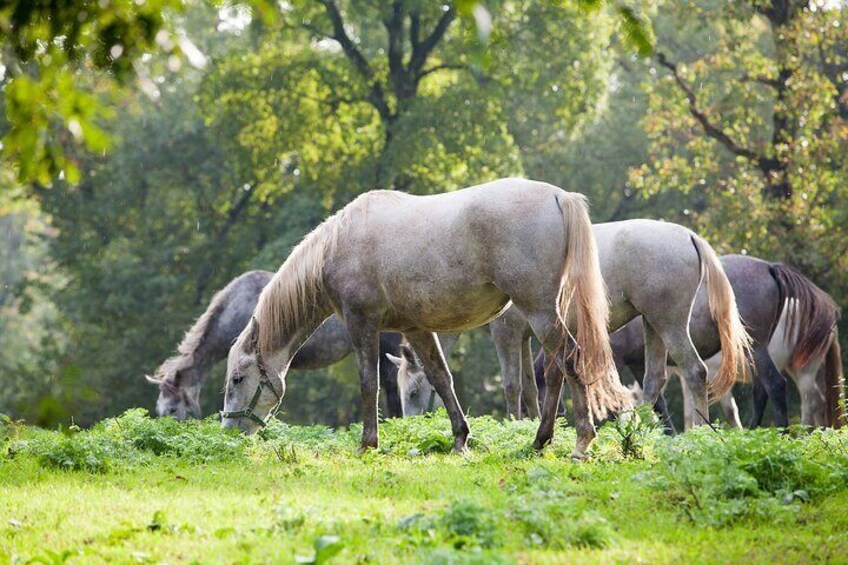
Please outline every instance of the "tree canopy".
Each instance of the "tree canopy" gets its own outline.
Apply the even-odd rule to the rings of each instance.
[[[168,355],[217,289],[249,268],[277,269],[295,243],[327,215],[366,190],[381,187],[421,194],[446,191],[508,175],[525,175],[588,195],[594,222],[640,217],[669,219],[697,229],[720,251],[747,253],[797,266],[842,302],[848,294],[844,247],[848,113],[847,9],[841,4],[773,0],[726,3],[704,0],[659,4],[502,0],[484,2],[297,0],[285,4],[161,2],[15,2],[0,6],[3,160],[0,170],[0,247],[4,268],[0,293],[0,370],[8,386],[0,394],[0,411],[48,424],[73,418],[84,423],[134,405],[152,406],[156,392],[141,378]],[[300,422],[345,423],[358,416],[355,362],[291,379],[287,417]],[[476,413],[502,410],[497,362],[489,337],[478,330],[460,338],[453,360],[461,394]],[[217,383],[206,388],[207,413],[220,402]]]

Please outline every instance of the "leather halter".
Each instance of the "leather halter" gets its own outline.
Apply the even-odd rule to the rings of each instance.
[[[247,418],[263,427],[265,427],[269,421],[275,417],[279,411],[283,397],[277,391],[274,387],[267,373],[259,345],[258,346],[258,339],[254,346],[254,350],[258,369],[260,374],[260,380],[256,390],[247,408],[245,409],[229,412],[225,411],[220,411],[220,418],[225,419]],[[264,420],[256,414],[254,410],[265,388],[267,388],[273,393],[277,400],[275,405]]]

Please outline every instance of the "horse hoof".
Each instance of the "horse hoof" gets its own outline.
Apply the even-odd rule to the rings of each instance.
[[[572,462],[581,462],[586,460],[587,458],[586,454],[576,450],[571,454],[571,458]]]
[[[459,454],[465,454],[469,452],[467,442],[467,438],[456,438],[453,448],[453,452]]]
[[[360,456],[371,450],[376,450],[378,446],[374,445],[362,445],[357,449],[356,454],[356,455]]]

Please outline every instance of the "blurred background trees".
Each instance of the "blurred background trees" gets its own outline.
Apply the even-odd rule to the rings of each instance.
[[[846,7],[840,3],[694,1],[643,5],[548,1],[458,2],[303,0],[287,3],[126,2],[55,12],[51,2],[0,6],[0,38],[4,117],[0,117],[5,159],[0,167],[0,379],[0,411],[38,423],[88,422],[135,405],[152,407],[156,392],[141,378],[168,355],[217,289],[250,268],[276,269],[296,242],[329,213],[368,189],[382,187],[422,194],[450,190],[507,175],[525,175],[589,195],[595,222],[636,217],[666,218],[700,230],[721,252],[744,252],[797,266],[842,302],[848,293],[844,271],[848,80]],[[290,421],[343,424],[358,418],[359,402],[355,363],[344,362],[328,370],[290,375],[285,412]],[[499,370],[489,334],[475,330],[459,339],[452,361],[462,399],[472,413],[502,412]],[[220,367],[204,397],[208,413],[220,406]]]

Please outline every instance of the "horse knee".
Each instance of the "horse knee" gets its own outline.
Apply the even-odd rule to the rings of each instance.
[[[363,378],[361,381],[361,393],[365,398],[369,398],[373,396],[377,396],[379,392],[379,381],[375,378]]]

